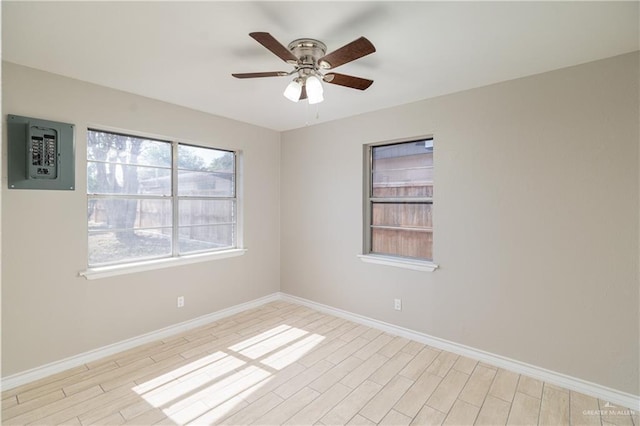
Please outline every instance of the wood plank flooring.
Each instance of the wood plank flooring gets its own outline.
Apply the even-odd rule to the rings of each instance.
[[[290,303],[274,302],[164,340],[151,343],[6,391],[2,393],[2,424],[9,425],[180,425],[184,424],[273,425],[407,425],[411,424],[434,425],[601,425],[640,426],[637,413],[623,407],[614,407],[606,402],[479,362]]]

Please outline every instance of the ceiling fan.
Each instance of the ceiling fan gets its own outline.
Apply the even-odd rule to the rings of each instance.
[[[233,77],[242,79],[251,78],[296,76],[285,89],[284,96],[293,102],[308,99],[310,105],[324,101],[321,81],[328,83],[361,90],[365,90],[372,84],[373,80],[333,72],[325,73],[321,71],[333,69],[377,51],[372,43],[365,37],[361,37],[326,55],[326,45],[320,41],[308,38],[295,39],[286,48],[271,35],[265,32],[253,32],[248,34],[262,45],[284,61],[294,66],[291,72],[283,71],[247,73],[233,73]]]

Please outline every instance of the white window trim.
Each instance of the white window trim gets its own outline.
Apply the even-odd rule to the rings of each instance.
[[[408,142],[416,140],[429,139],[434,140],[434,135],[423,135],[410,138],[405,138],[388,141],[372,143],[364,145],[363,170],[364,170],[363,189],[364,193],[363,202],[363,211],[364,215],[363,220],[363,253],[356,256],[366,263],[383,265],[424,272],[433,272],[440,266],[432,261],[426,260],[404,258],[399,256],[383,255],[370,252],[371,246],[370,221],[370,211],[371,171],[371,157],[372,147]]]
[[[361,260],[366,263],[376,264],[395,267],[412,270],[426,272],[432,272],[439,267],[434,262],[399,258],[400,257],[395,257],[372,254],[368,254],[366,255],[357,255]]]
[[[87,126],[86,131],[92,130],[123,134],[141,138],[157,139],[171,144],[173,151],[180,143],[190,145],[233,152],[235,160],[235,181],[236,219],[236,247],[217,251],[196,253],[176,256],[172,253],[171,257],[151,259],[119,264],[91,267],[79,272],[78,276],[90,280],[100,279],[115,276],[185,265],[241,256],[249,250],[244,247],[244,162],[243,149],[237,149],[212,147],[198,142],[161,135],[154,135],[97,124]],[[172,162],[172,174],[174,180],[174,168]]]
[[[135,262],[124,264],[90,268],[78,274],[88,280],[100,279],[115,276],[166,268],[227,258],[242,256],[249,250],[239,248],[233,249],[189,255],[185,255],[178,257],[172,257]]]

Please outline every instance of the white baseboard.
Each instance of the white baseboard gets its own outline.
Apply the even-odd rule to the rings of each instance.
[[[278,292],[264,297],[223,309],[219,311],[132,338],[80,354],[74,356],[2,378],[0,382],[0,387],[3,391],[73,368],[146,343],[166,338],[171,336],[221,319],[267,303],[282,299]]]
[[[425,334],[302,298],[284,293],[274,293],[264,297],[240,304],[209,314],[155,331],[87,352],[2,378],[0,382],[0,389],[7,390],[69,369],[143,344],[168,337],[277,300],[281,300],[301,305],[396,335],[420,342],[433,347],[461,355],[562,387],[596,397],[605,401],[640,411],[640,396],[631,394],[543,368]]]
[[[594,383],[509,358],[446,340],[346,311],[288,294],[280,293],[281,300],[306,306],[316,310],[403,337],[434,347],[471,358],[552,384],[598,398],[608,402],[640,411],[640,396],[624,392]]]

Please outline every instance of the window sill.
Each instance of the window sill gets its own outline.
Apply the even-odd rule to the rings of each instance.
[[[357,255],[363,262],[383,265],[425,272],[432,272],[439,267],[438,265],[432,262],[396,258],[385,256],[368,254],[370,255]]]
[[[159,259],[128,264],[91,268],[78,274],[89,280],[99,279],[114,276],[178,266],[215,260],[245,255],[248,249],[232,249],[217,252],[197,254],[179,257]]]

